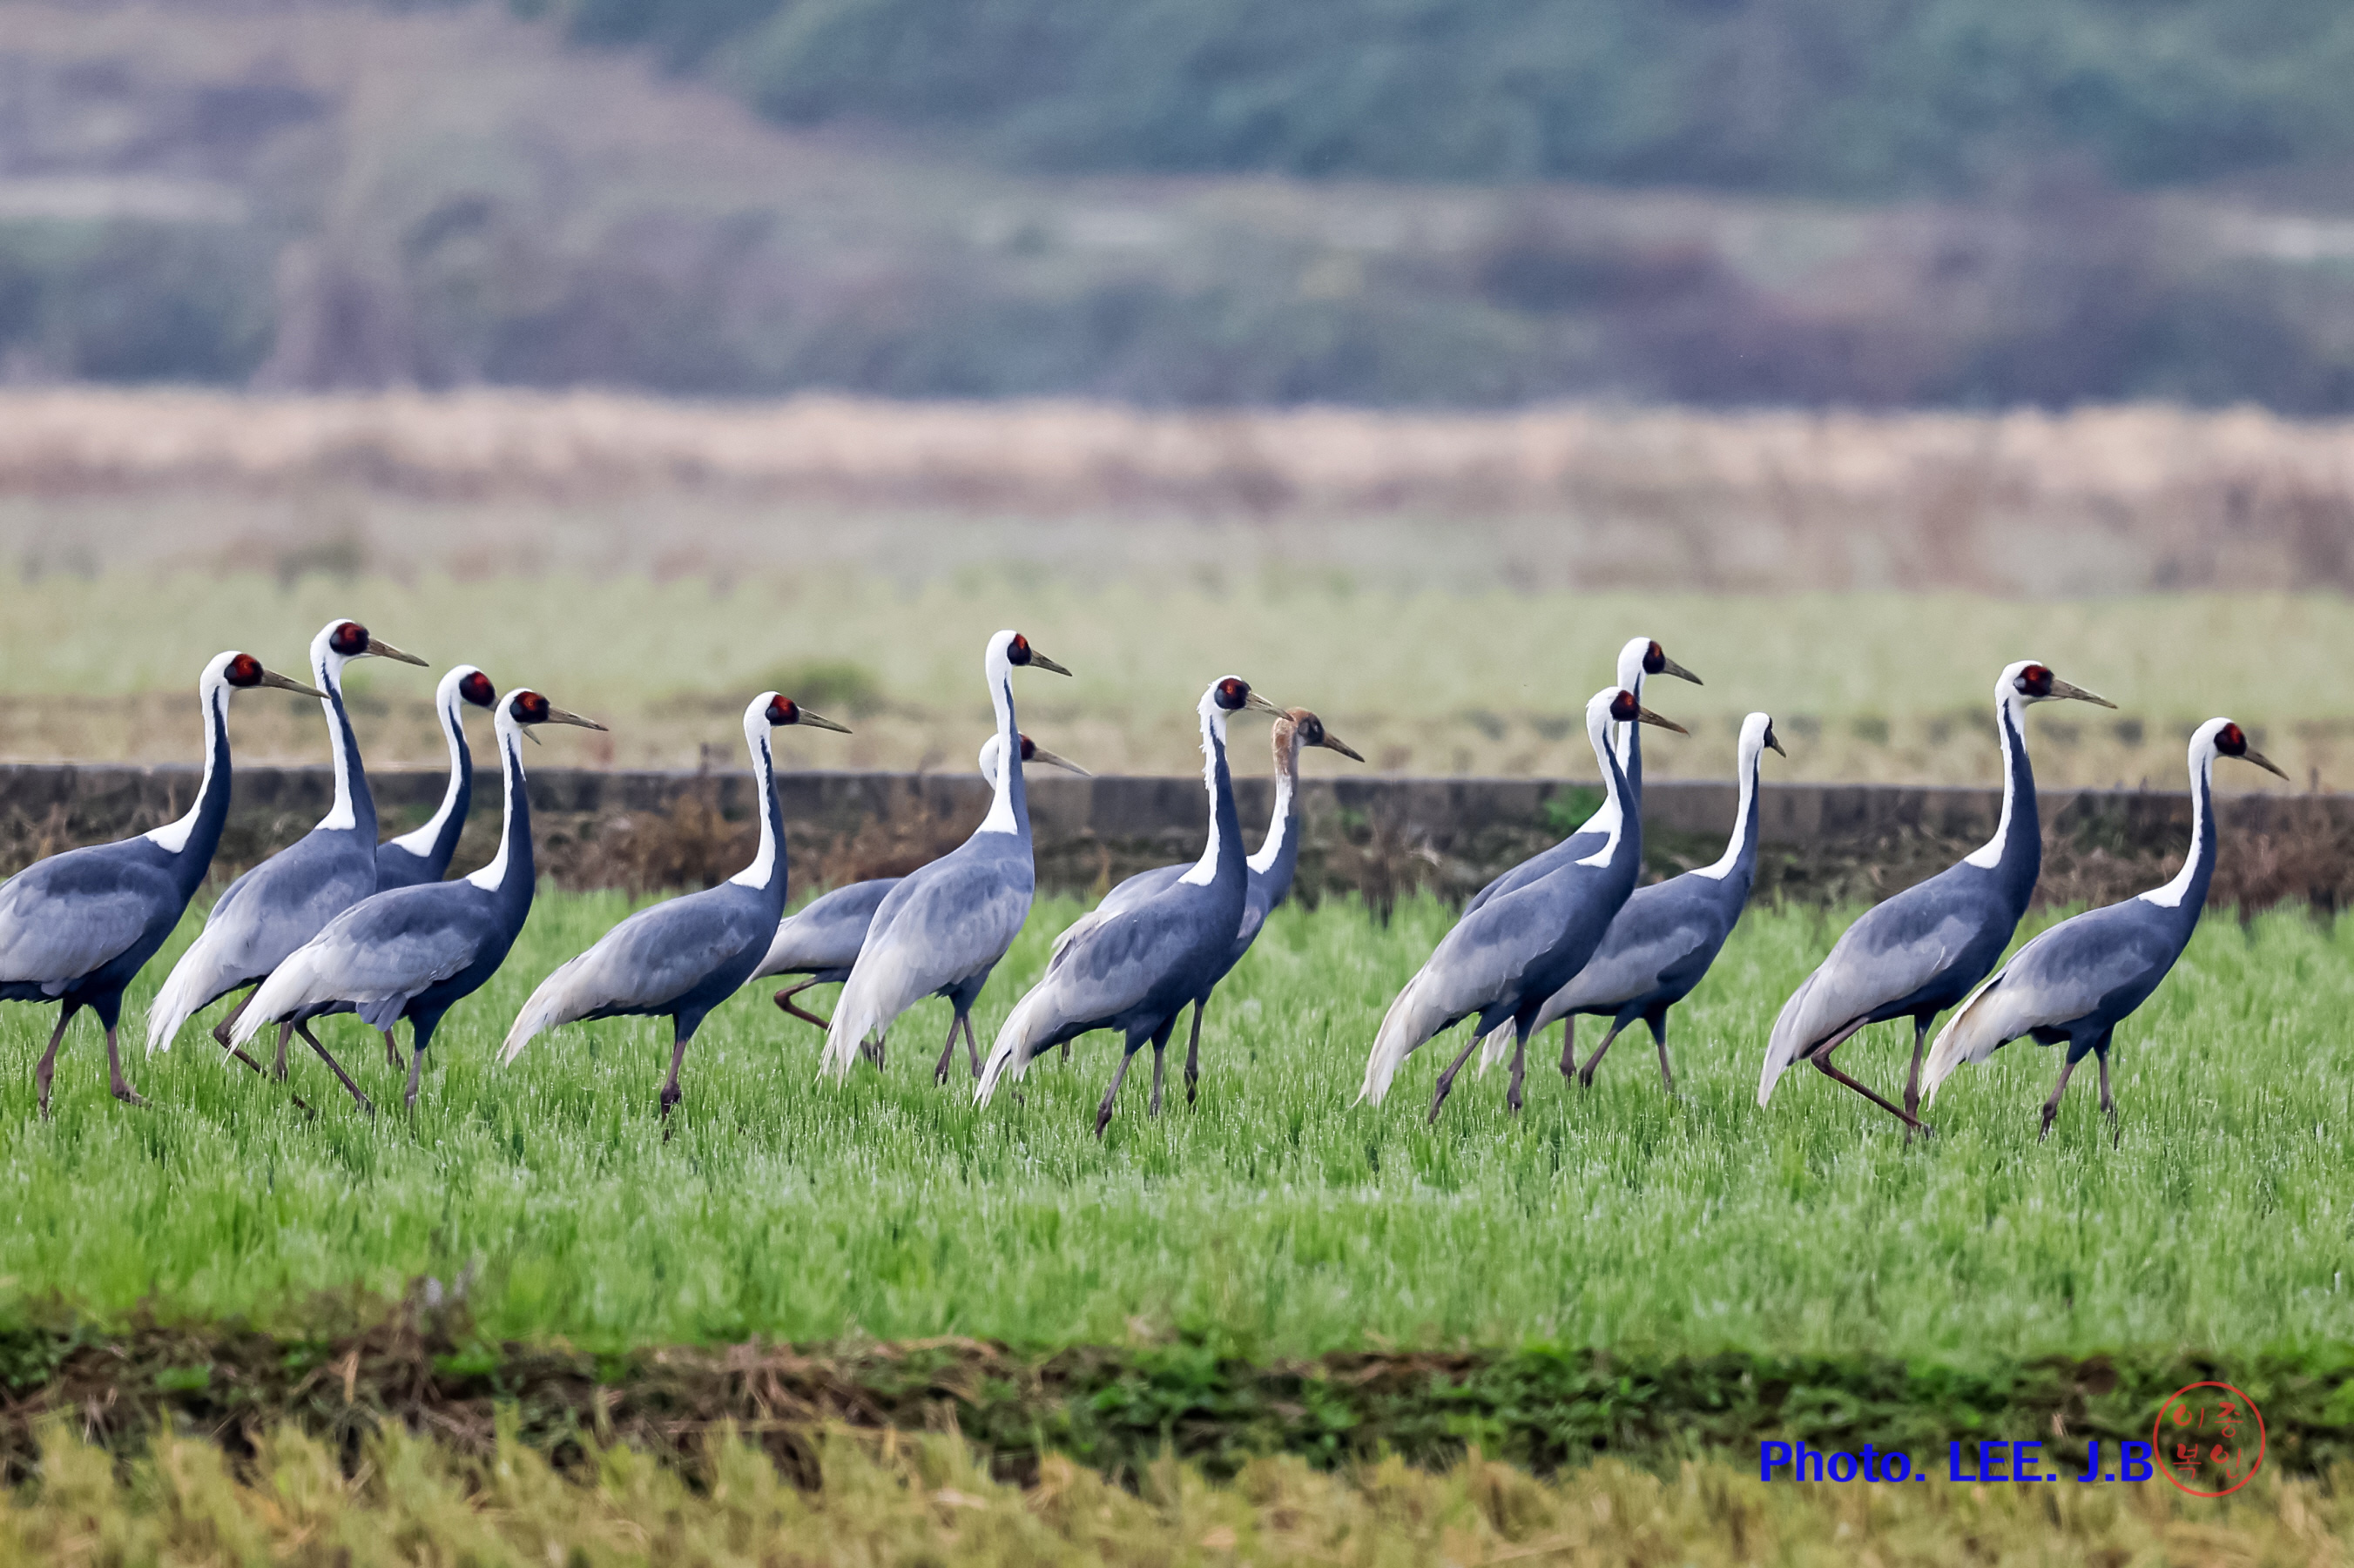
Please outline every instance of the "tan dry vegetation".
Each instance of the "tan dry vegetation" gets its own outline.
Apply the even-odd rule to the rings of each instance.
[[[811,397],[769,404],[676,403],[609,394],[489,391],[287,398],[66,388],[0,394],[0,495],[50,499],[129,492],[300,498],[307,515],[281,520],[281,549],[353,533],[345,493],[638,508],[645,554],[693,555],[700,540],[758,551],[758,530],[710,527],[709,501],[824,513],[834,529],[871,513],[1091,521],[1099,531],[1140,514],[1285,525],[1406,519],[1469,533],[1503,581],[1747,591],[1891,588],[2037,594],[2205,588],[2300,590],[2354,587],[2354,425],[2147,407],[2000,415],[1755,412],[1554,407],[1501,415],[1387,413],[1343,408],[1187,413],[1087,403],[907,404]],[[350,543],[390,565],[404,555],[400,541],[359,528]],[[146,537],[139,554],[203,555],[205,539]],[[1317,530],[1310,551],[1347,558],[1346,535]]]
[[[396,1431],[362,1443],[356,1464],[292,1429],[264,1439],[242,1467],[200,1438],[171,1437],[124,1467],[58,1423],[45,1432],[40,1482],[0,1502],[0,1555],[14,1561],[104,1563],[333,1563],[1023,1564],[1414,1563],[2051,1563],[2177,1562],[2342,1565],[2349,1552],[2348,1481],[2278,1480],[2262,1474],[2248,1494],[2218,1504],[2192,1501],[2160,1481],[2136,1486],[1766,1485],[1723,1462],[1692,1462],[1664,1478],[1608,1460],[1547,1481],[1474,1456],[1440,1476],[1389,1461],[1349,1475],[1322,1474],[1292,1458],[1251,1461],[1232,1482],[1215,1483],[1177,1462],[1156,1464],[1125,1488],[1057,1457],[1027,1488],[1003,1484],[953,1435],[825,1441],[821,1484],[803,1491],[748,1443],[722,1442],[701,1477],[687,1478],[628,1447],[607,1448],[570,1479],[510,1436],[485,1459]]]

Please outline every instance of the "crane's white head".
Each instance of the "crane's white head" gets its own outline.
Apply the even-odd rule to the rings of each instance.
[[[372,635],[365,626],[355,620],[339,620],[328,622],[314,637],[311,649],[312,670],[323,685],[336,685],[345,666],[356,658],[375,656],[423,667],[427,661],[395,647]]]
[[[1093,777],[1087,769],[1038,745],[1027,734],[1020,736],[1022,761],[1025,764],[1035,762],[1057,768],[1083,777]],[[997,765],[1002,750],[1002,736],[993,733],[982,743],[978,758],[978,768],[984,778],[994,781],[997,776]]]
[[[436,705],[438,710],[455,719],[462,715],[461,704],[487,710],[495,709],[498,695],[485,673],[472,665],[460,665],[447,672],[437,685]]]
[[[1204,718],[1214,718],[1221,723],[1233,714],[1254,709],[1280,715],[1284,711],[1253,690],[1248,683],[1238,677],[1227,676],[1214,682],[1206,689],[1198,709]]]
[[[1299,749],[1311,747],[1331,749],[1362,763],[1365,760],[1360,753],[1331,733],[1318,715],[1303,708],[1283,709],[1273,728],[1274,747],[1279,764],[1295,759]]]
[[[1775,732],[1770,715],[1762,712],[1752,712],[1744,717],[1739,741],[1739,755],[1744,768],[1768,747],[1784,758],[1787,755]]]
[[[313,697],[323,697],[324,694],[313,687],[270,671],[250,654],[236,651],[227,651],[216,655],[207,665],[199,683],[200,696],[208,707],[217,702],[225,704],[228,693],[239,689],[275,688],[292,691]]]
[[[1682,726],[1643,706],[1631,690],[1615,686],[1603,688],[1591,698],[1586,707],[1587,728],[1598,753],[1606,744],[1611,724],[1640,723],[1664,728],[1678,734],[1690,734]]]
[[[1020,667],[1041,670],[1068,676],[1072,673],[1036,649],[1023,634],[1011,628],[994,633],[988,645],[985,660],[991,678],[994,681],[1012,668]]]
[[[2243,730],[2232,719],[2218,716],[2204,722],[2194,734],[2188,748],[2193,770],[2219,757],[2235,758],[2253,764],[2285,779],[2288,777],[2283,769],[2252,747]]]
[[[1699,685],[1702,683],[1698,676],[1669,657],[1656,640],[1638,636],[1623,645],[1617,661],[1617,673],[1620,688],[1639,692],[1642,677],[1669,674]]]
[[[543,694],[525,687],[506,694],[504,698],[494,696],[487,705],[495,709],[494,726],[502,737],[530,732],[531,727],[549,724],[572,726],[602,732],[606,726],[552,705]]]
[[[2016,703],[2021,705],[2052,700],[2079,700],[2114,709],[2115,705],[2095,694],[2059,679],[2048,666],[2036,661],[2020,661],[2006,667],[1997,683],[1996,694],[1999,703]]]

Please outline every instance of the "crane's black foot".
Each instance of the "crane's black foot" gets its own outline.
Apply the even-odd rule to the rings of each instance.
[[[118,1079],[110,1086],[112,1097],[124,1105],[136,1107],[145,1107],[149,1103],[129,1083]]]
[[[1435,1092],[1431,1107],[1426,1119],[1426,1124],[1435,1126],[1440,1115],[1444,1104],[1451,1089],[1451,1083],[1443,1078]]]
[[[683,1092],[677,1082],[670,1081],[663,1086],[659,1097],[659,1117],[666,1121],[673,1109],[683,1099]]]
[[[1595,1067],[1593,1064],[1588,1064],[1576,1072],[1576,1080],[1581,1089],[1590,1090],[1595,1075]]]
[[[404,1102],[405,1109],[412,1113],[419,1092],[421,1075],[422,1050],[415,1052],[408,1066]]]
[[[2049,1136],[2056,1118],[2056,1108],[2048,1105],[2041,1110],[2039,1143],[2048,1140]]]
[[[1506,1101],[1509,1111],[1517,1115],[1522,1108],[1524,1101],[1522,1085],[1516,1077],[1507,1089]]]
[[[1094,1135],[1099,1142],[1104,1139],[1112,1114],[1110,1106],[1100,1107],[1095,1123]]]
[[[405,1070],[408,1065],[403,1059],[400,1052],[390,1032],[386,1030],[383,1034],[387,1054],[387,1065],[397,1072]]]
[[[1199,1075],[1189,1069],[1185,1075],[1186,1100],[1189,1108],[1194,1105],[1197,1097]]]

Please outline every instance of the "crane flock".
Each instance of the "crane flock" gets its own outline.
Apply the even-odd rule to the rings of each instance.
[[[761,811],[754,860],[724,885],[642,908],[541,980],[506,1031],[499,1059],[511,1064],[535,1036],[573,1022],[628,1015],[669,1018],[673,1046],[656,1101],[663,1122],[680,1101],[686,1049],[705,1016],[752,979],[799,975],[774,1003],[824,1033],[819,1075],[840,1082],[864,1063],[882,1071],[889,1031],[923,997],[952,1004],[935,1082],[949,1081],[960,1033],[981,1107],[1047,1050],[1108,1029],[1122,1049],[1093,1120],[1102,1137],[1137,1052],[1153,1047],[1150,1116],[1161,1113],[1167,1044],[1190,1007],[1185,1098],[1195,1100],[1205,1008],[1289,890],[1299,850],[1299,754],[1319,747],[1363,761],[1310,709],[1279,707],[1236,675],[1209,682],[1197,703],[1207,809],[1202,855],[1129,876],[1056,938],[1044,975],[1014,1004],[983,1059],[970,1013],[1030,915],[1035,868],[1023,772],[1031,762],[1087,773],[1020,731],[1013,672],[1071,673],[1010,629],[988,640],[981,668],[996,722],[978,758],[991,808],[963,844],[907,875],[837,888],[788,917],[788,854],[771,741],[785,726],[848,732],[773,690],[752,698],[742,718]],[[334,803],[311,832],[230,883],[158,991],[145,1022],[151,1055],[217,1001],[247,993],[210,1031],[227,1060],[284,1081],[289,1041],[299,1034],[364,1110],[373,1103],[311,1030],[316,1018],[351,1012],[379,1034],[413,1108],[428,1047],[446,1013],[500,970],[529,916],[536,877],[521,740],[538,726],[602,726],[525,687],[501,693],[472,664],[449,670],[434,694],[451,770],[439,810],[417,830],[378,844],[375,808],[342,688],[346,665],[365,656],[423,664],[351,620],[321,628],[300,682],[234,650],[211,659],[197,683],[205,729],[204,775],[187,814],[138,837],[55,854],[0,884],[0,1000],[60,1004],[34,1081],[44,1118],[67,1025],[87,1007],[103,1027],[112,1096],[143,1105],[121,1062],[117,1032],[125,988],[164,942],[207,875],[229,807],[228,700],[237,690],[284,688],[321,701],[333,760]],[[2040,874],[2041,834],[2025,719],[2030,705],[2066,699],[2115,706],[2030,660],[2005,667],[1993,691],[2004,788],[1995,836],[1951,868],[1877,905],[1849,927],[1780,1010],[1769,1034],[1756,1098],[1763,1109],[1785,1071],[1804,1062],[1920,1133],[1922,1110],[1956,1069],[2024,1036],[2067,1051],[2040,1128],[2048,1136],[2077,1063],[2097,1057],[2102,1112],[2115,1120],[2108,1063],[2115,1026],[2152,994],[2190,940],[2217,860],[2211,773],[2220,758],[2280,772],[2228,717],[2202,724],[2189,743],[2193,836],[2182,870],[2161,888],[2062,921],[2002,962]],[[1469,1020],[1469,1037],[1436,1079],[1428,1116],[1435,1122],[1474,1051],[1483,1072],[1510,1057],[1507,1107],[1522,1108],[1529,1039],[1561,1022],[1561,1075],[1587,1087],[1617,1034],[1639,1020],[1653,1035],[1664,1092],[1676,1094],[1665,1021],[1703,980],[1742,915],[1755,876],[1762,753],[1783,751],[1768,714],[1750,713],[1740,726],[1735,819],[1721,860],[1642,887],[1642,727],[1687,732],[1643,703],[1649,676],[1701,679],[1638,636],[1585,708],[1605,800],[1577,831],[1483,887],[1387,1009],[1370,1047],[1358,1101],[1379,1106],[1412,1052]],[[445,881],[472,801],[466,708],[491,712],[502,779],[502,836],[489,864]],[[1228,754],[1230,725],[1251,712],[1272,714],[1276,803],[1258,852],[1246,855]],[[1833,1054],[1874,1022],[1911,1020],[1914,1044],[1900,1105],[1840,1069]],[[1593,1055],[1579,1065],[1574,1027],[1579,1015],[1609,1020]],[[830,982],[843,987],[830,1021],[793,999]],[[275,1026],[275,1060],[267,1067],[245,1047]]]

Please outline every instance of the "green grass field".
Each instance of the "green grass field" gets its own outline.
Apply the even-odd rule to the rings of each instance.
[[[768,1334],[801,1341],[968,1334],[1042,1346],[1182,1333],[1253,1358],[1351,1346],[1560,1343],[1679,1351],[1880,1351],[1964,1361],[2118,1348],[2307,1349],[2354,1340],[2348,1186],[2354,1140],[2341,1024],[2354,998],[2354,921],[2209,919],[2172,979],[2119,1037],[2123,1140],[2114,1149],[2083,1084],[2045,1146],[2033,1136],[2055,1059],[2024,1044],[1956,1079],[1935,1108],[1939,1137],[1908,1149],[1885,1117],[1812,1074],[1787,1078],[1767,1111],[1753,1103],[1763,1036],[1781,999],[1835,936],[1835,921],[1755,910],[1672,1027],[1682,1099],[1663,1097],[1644,1041],[1623,1041],[1589,1094],[1538,1071],[1527,1113],[1509,1118],[1498,1077],[1465,1082],[1435,1131],[1423,1124],[1437,1051],[1419,1054],[1384,1107],[1351,1106],[1378,1012],[1445,927],[1442,906],[1409,904],[1384,927],[1354,906],[1282,909],[1212,1008],[1201,1104],[1148,1121],[1140,1063],[1105,1143],[1089,1137],[1091,1107],[1114,1063],[1109,1036],[1093,1036],[985,1112],[929,1081],[946,1004],[919,1007],[896,1035],[887,1076],[862,1070],[844,1089],[815,1083],[816,1035],[749,991],[711,1018],[691,1053],[675,1138],[665,1143],[653,1113],[665,1026],[636,1021],[568,1028],[501,1070],[492,1048],[532,984],[623,913],[619,897],[546,895],[502,976],[444,1024],[415,1116],[361,1117],[307,1055],[294,1086],[322,1109],[309,1121],[193,1033],[134,1073],[152,1109],[109,1102],[94,1029],[81,1022],[61,1060],[56,1120],[35,1119],[29,1071],[55,1013],[17,1005],[1,1011],[2,1310],[15,1319],[68,1306],[299,1325],[317,1292],[356,1287],[395,1296],[417,1275],[460,1281],[483,1332],[606,1346]],[[1076,904],[1043,903],[979,1010],[984,1044]],[[398,1104],[375,1038],[341,1018],[323,1035],[382,1101]],[[1841,1059],[1883,1086],[1902,1075],[1893,1026]],[[129,1022],[178,946],[143,975]]]

